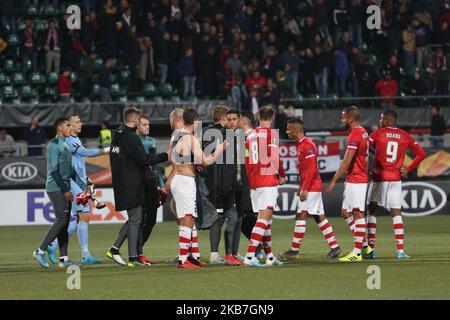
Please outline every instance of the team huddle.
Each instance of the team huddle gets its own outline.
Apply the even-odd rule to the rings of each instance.
[[[151,120],[136,108],[127,108],[124,112],[124,124],[116,131],[110,148],[90,150],[83,147],[77,136],[81,130],[80,117],[59,118],[54,125],[58,135],[49,144],[47,151],[48,172],[46,190],[54,207],[56,220],[39,247],[33,254],[42,267],[49,268],[45,255],[47,251],[51,263],[63,267],[73,264],[67,253],[69,235],[77,231],[82,251],[82,263],[102,263],[91,255],[88,248],[87,225],[89,221],[89,208],[86,199],[94,199],[95,191],[86,174],[84,157],[95,156],[111,152],[110,155],[116,210],[127,210],[128,221],[122,228],[116,241],[107,254],[110,259],[123,266],[152,265],[143,252],[143,247],[148,238],[155,223],[156,209],[167,192],[171,192],[175,203],[178,227],[179,253],[176,260],[178,268],[196,269],[206,266],[200,259],[196,221],[198,217],[198,183],[196,177],[203,169],[217,162],[231,145],[226,140],[218,141],[209,155],[195,133],[199,117],[195,109],[182,110],[178,115],[181,125],[174,129],[168,152],[159,154],[144,147],[148,130],[140,128]],[[277,206],[278,186],[285,182],[278,151],[279,139],[277,131],[272,129],[274,114],[272,107],[262,107],[258,113],[258,127],[242,128],[244,149],[240,153],[244,159],[244,171],[239,174],[247,176],[251,209],[255,216],[250,232],[244,233],[249,240],[246,256],[240,256],[236,249],[226,255],[231,265],[245,265],[253,267],[281,266],[285,260],[298,258],[309,214],[314,218],[330,249],[326,257],[349,263],[365,259],[375,259],[376,217],[379,207],[384,207],[391,212],[396,243],[396,255],[400,260],[409,257],[404,251],[404,229],[401,214],[402,191],[401,178],[417,167],[425,157],[425,152],[410,134],[396,127],[397,115],[395,111],[389,110],[382,113],[380,120],[380,128],[370,135],[360,124],[361,113],[357,107],[348,107],[342,113],[341,121],[349,132],[346,143],[346,151],[340,166],[326,188],[327,195],[332,192],[336,183],[342,176],[346,175],[341,214],[353,233],[354,249],[344,257],[330,223],[325,216],[322,195],[322,182],[317,161],[318,152],[313,140],[305,136],[305,123],[297,119],[289,121],[286,132],[289,138],[297,143],[298,169],[300,180],[297,195],[299,199],[291,248],[285,252],[276,256],[272,251],[272,234],[273,212]],[[154,165],[170,160],[173,167],[165,185],[155,182]],[[120,245],[128,238],[129,261],[125,262],[119,253]],[[403,165],[408,147],[416,156],[408,166]],[[369,150],[374,149],[374,157],[369,188]],[[232,111],[243,119],[250,116]],[[266,260],[262,261],[260,251],[264,251]],[[59,260],[56,256],[57,245],[60,249]],[[369,215],[365,219],[366,202]]]

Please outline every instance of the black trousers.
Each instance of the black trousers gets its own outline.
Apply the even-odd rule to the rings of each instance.
[[[138,244],[138,254],[141,255],[143,254],[143,248],[145,244],[148,240],[156,223],[157,217],[157,211],[158,207],[156,202],[157,200],[157,189],[155,186],[154,181],[150,180],[146,180],[146,201],[143,207],[143,220],[142,220],[140,232]]]
[[[44,251],[47,249],[48,245],[54,241],[57,237],[60,250],[60,256],[67,256],[68,244],[68,231],[67,231],[70,220],[70,217],[72,202],[65,199],[64,193],[60,192],[47,192],[49,198],[51,202],[54,209],[56,219],[54,223],[49,230],[39,248]]]

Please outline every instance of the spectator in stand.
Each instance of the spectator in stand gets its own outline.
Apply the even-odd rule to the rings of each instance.
[[[204,96],[211,98],[215,97],[217,94],[217,86],[219,69],[220,65],[220,61],[214,45],[210,45],[207,50],[206,54],[202,60],[202,68],[200,68],[202,75],[202,92]]]
[[[284,100],[289,98],[290,94],[290,89],[285,75],[284,72],[280,70],[281,71],[277,71],[276,76],[276,82],[275,84],[277,89],[278,95],[280,100]]]
[[[264,105],[277,105],[280,101],[280,96],[275,84],[273,80],[269,78],[267,82],[267,88],[261,92],[261,103]]]
[[[312,10],[314,19],[323,38],[326,38],[330,36],[329,23],[329,15],[327,6],[324,2],[324,0],[315,0],[315,5],[314,5]]]
[[[234,50],[233,51],[232,56],[226,60],[226,64],[230,66],[232,73],[239,76],[242,70],[242,63],[240,59],[240,55],[238,50],[236,49]]]
[[[413,31],[415,35],[415,40],[417,51],[417,61],[416,65],[421,71],[425,71],[425,62],[427,61],[428,53],[428,48],[430,32],[428,26],[419,21],[416,17],[412,21]]]
[[[110,95],[110,90],[111,82],[110,84],[111,71],[113,64],[113,60],[112,58],[108,58],[105,62],[100,71],[99,81],[100,91],[100,101],[103,102],[112,102],[111,93]]]
[[[154,49],[152,41],[150,37],[145,36],[140,39],[140,59],[138,67],[138,71],[140,80],[145,83],[148,80],[153,81],[155,72],[154,55]]]
[[[414,73],[414,77],[410,77],[406,82],[406,94],[412,96],[423,96],[427,94],[428,92],[428,88],[427,83],[422,77],[419,69],[417,68]],[[412,103],[413,101],[417,103],[420,101],[413,100],[412,99]]]
[[[86,98],[90,96],[91,92],[92,83],[92,79],[94,75],[95,61],[97,59],[98,55],[95,51],[91,51],[89,55],[84,59],[80,67],[81,89],[81,93],[82,97]]]
[[[415,60],[416,54],[415,34],[411,24],[408,23],[405,30],[404,29],[402,34],[403,44],[403,51],[404,67],[407,74],[407,75],[411,75],[413,65]]]
[[[362,35],[362,27],[365,22],[365,13],[364,8],[360,0],[352,0],[349,9],[349,27],[348,27],[350,39],[352,42],[361,43],[363,42]]]
[[[240,77],[233,73],[230,66],[226,63],[224,70],[225,74],[224,85],[224,92],[231,100],[231,104],[233,108],[239,111],[242,111],[242,101],[244,96],[244,92],[246,92],[245,86],[242,85],[242,81]]]
[[[431,125],[431,135],[430,139],[432,147],[436,150],[441,149],[444,147],[444,134],[445,134],[447,130],[446,125],[446,121],[442,115],[440,113],[440,107],[436,106],[433,106],[431,112],[432,112]]]
[[[450,53],[450,32],[449,23],[445,21],[443,21],[440,25],[439,29],[437,30],[436,41],[436,42],[441,44],[442,45],[443,45],[445,55]]]
[[[298,53],[295,48],[295,43],[290,43],[287,50],[283,53],[281,58],[281,62],[284,67],[285,74],[289,85],[290,91],[290,96],[296,96],[298,93],[298,88],[297,90],[298,82],[299,61],[300,59]]]
[[[6,129],[1,129],[0,132],[0,158],[3,157],[10,157],[14,156],[17,150],[16,149],[16,145],[14,140],[13,137],[8,134]]]
[[[72,85],[72,81],[70,78],[71,74],[71,70],[67,67],[59,76],[59,80],[58,78],[59,84],[59,89],[60,101],[64,103],[70,103],[71,101]]]
[[[180,78],[179,73],[180,67],[179,69],[179,64],[181,59],[183,55],[182,44],[180,40],[179,34],[175,33],[171,35],[171,40],[169,43],[169,81],[173,87],[178,88],[180,84],[179,81]]]
[[[353,83],[354,96],[367,97],[372,97],[375,93],[374,88],[376,81],[376,74],[374,66],[371,63],[368,57],[364,55],[359,55],[356,60],[355,67],[355,71],[356,75],[355,80]]]
[[[390,70],[386,70],[384,73],[384,77],[376,82],[375,89],[378,93],[380,97],[383,97],[381,105],[384,108],[393,108],[395,100],[389,97],[394,97],[398,95],[399,86],[396,80],[392,78]]]
[[[267,88],[267,79],[263,76],[260,73],[257,69],[253,71],[252,76],[246,78],[245,85],[246,87],[248,92],[251,92],[252,90],[256,90],[258,96],[263,90]]]
[[[275,124],[275,129],[279,129],[279,134],[281,139],[288,139],[287,134],[286,134],[288,119],[287,121],[286,108],[282,104],[278,105],[277,111],[275,115],[274,126]]]
[[[347,18],[349,18],[346,6],[346,1],[344,0],[339,0],[338,7],[333,10],[333,19],[335,26],[335,35],[334,37],[336,42],[339,42],[342,35],[342,32],[348,31],[349,19]]]
[[[248,105],[247,109],[251,111],[255,116],[255,118],[258,113],[261,106],[262,108],[262,104],[259,98],[258,97],[258,91],[255,87],[254,89],[251,89],[249,93]]]
[[[157,55],[156,57],[158,66],[159,80],[159,84],[161,88],[167,81],[168,72],[169,66],[169,46],[170,34],[166,32],[163,35],[162,39],[158,42],[156,47],[157,49]]]
[[[429,64],[427,68],[427,71],[431,87],[431,93],[435,95],[449,95],[449,84],[450,72],[449,67],[447,62],[447,58],[444,54],[442,47],[436,49],[436,52],[431,59]]]
[[[322,51],[321,47],[315,47],[314,50],[313,69],[314,67],[314,79],[315,83],[316,91],[321,98],[326,98],[328,89],[328,68],[326,60]]]
[[[23,139],[27,141],[28,147],[28,156],[41,156],[43,153],[43,149],[45,146],[46,141],[46,137],[44,129],[39,126],[39,121],[37,116],[32,117],[30,127],[26,128],[23,134]]]
[[[32,20],[28,19],[25,22],[25,27],[21,35],[21,39],[22,47],[21,45],[22,63],[22,67],[24,71],[30,63],[32,66],[33,71],[37,71],[37,51],[39,46],[38,42],[37,33],[33,29]]]
[[[180,62],[180,74],[183,81],[183,98],[185,99],[189,97],[195,97],[195,88],[196,74],[194,69],[194,65],[193,52],[192,48],[187,48],[183,57]]]
[[[337,96],[340,97],[345,97],[347,92],[346,87],[347,89],[347,79],[349,72],[349,65],[348,61],[347,56],[343,51],[337,50],[335,52],[335,84],[334,88]]]
[[[275,47],[268,47],[266,51],[266,55],[262,61],[262,71],[263,75],[267,78],[275,78],[277,70],[280,68],[279,64],[279,60],[277,56],[278,55],[277,50]]]
[[[61,36],[57,27],[55,21],[51,20],[49,26],[44,38],[44,49],[46,53],[46,73],[50,73],[52,71],[52,67],[54,67],[54,72],[59,73],[60,71],[61,49]]]
[[[99,148],[109,147],[111,143],[112,139],[112,132],[110,129],[109,122],[105,120],[101,122],[101,129],[99,133]]]

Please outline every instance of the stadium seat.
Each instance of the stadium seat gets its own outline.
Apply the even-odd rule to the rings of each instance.
[[[100,58],[98,58],[94,60],[94,69],[95,71],[99,71],[102,67],[103,63],[103,60]]]
[[[33,5],[29,5],[29,6],[25,8],[26,15],[30,16],[34,17],[32,16],[37,16],[39,12],[38,11],[37,7]]]
[[[124,96],[118,96],[114,98],[114,101],[117,102],[125,103],[128,102],[128,99],[126,95],[122,95]]]
[[[148,83],[144,85],[143,89],[143,93],[145,97],[154,97],[158,95],[158,91],[155,86],[151,83]]]
[[[170,84],[164,84],[161,89],[161,93],[163,97],[167,98],[172,97],[175,93],[175,92],[173,88]]]
[[[163,103],[163,100],[161,96],[154,96],[152,100],[154,102],[159,103]]]
[[[198,98],[194,96],[193,97],[189,97],[188,100],[189,102],[194,103],[198,102]]]
[[[172,101],[170,102],[174,102],[177,103],[181,102],[181,100],[179,96],[172,96],[170,100]]]
[[[10,80],[8,76],[5,73],[1,72],[0,73],[0,86],[5,86],[10,84]]]
[[[25,28],[25,21],[23,20],[19,20],[18,22],[17,20],[16,26],[16,30],[19,31],[23,31]]]
[[[20,97],[24,100],[28,100],[36,97],[36,92],[32,90],[32,88],[28,85],[24,85],[20,87],[19,90]]]
[[[6,42],[7,42],[10,47],[14,47],[19,45],[20,43],[19,39],[17,35],[18,34],[9,34]]]
[[[52,85],[54,85],[58,83],[58,74],[56,72],[52,72],[48,74],[46,80],[47,84]]]
[[[127,83],[129,81],[130,77],[130,71],[128,70],[123,70],[121,71],[120,71],[118,79],[120,83]]]
[[[46,4],[42,9],[42,14],[47,17],[57,16],[59,13],[56,7],[55,7],[51,4]]]
[[[12,75],[12,82],[16,85],[23,85],[27,84],[27,81],[23,73],[21,72],[17,72]]]
[[[72,70],[70,77],[70,78],[73,82],[77,82],[79,79],[79,77],[77,73],[73,71]]]
[[[135,101],[138,103],[145,103],[145,97],[143,96],[137,96],[134,98],[134,102]]]
[[[34,23],[34,27],[35,31],[40,32],[44,31],[48,29],[48,24],[47,22],[43,20],[44,21],[39,20]]]
[[[14,60],[10,59],[6,59],[3,66],[3,70],[8,73],[10,73],[17,72],[19,69]]]
[[[95,99],[95,98],[99,98],[100,96],[100,87],[98,83],[94,83],[96,84],[93,84],[91,92],[91,97]]]
[[[33,72],[30,77],[30,82],[33,86],[37,86],[45,84],[45,79],[43,75],[41,73],[37,72]]]
[[[17,92],[11,85],[1,88],[0,93],[0,97],[5,101],[9,101],[18,97]]]
[[[47,101],[53,102],[57,102],[59,98],[59,95],[57,89],[54,87],[46,87],[44,91],[44,96]]]
[[[124,96],[125,94],[124,90],[122,89],[118,83],[115,83],[111,85],[110,90],[111,96],[114,98],[119,98]]]

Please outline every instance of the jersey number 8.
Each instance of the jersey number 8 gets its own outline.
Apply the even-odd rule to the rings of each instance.
[[[258,163],[259,158],[258,157],[258,142],[256,141],[254,141],[250,143],[251,152],[252,160],[254,164]]]

